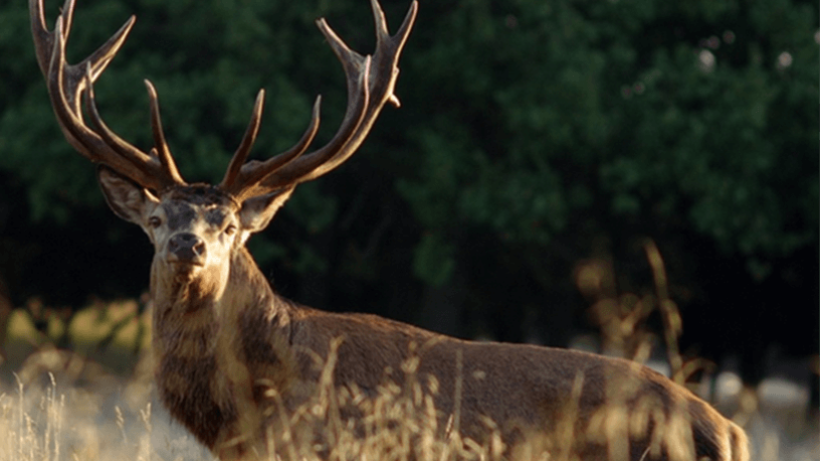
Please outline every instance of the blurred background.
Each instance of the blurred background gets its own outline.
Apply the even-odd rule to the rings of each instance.
[[[563,346],[598,330],[600,321],[588,308],[603,296],[653,295],[657,287],[645,248],[655,244],[666,265],[669,293],[683,317],[680,351],[735,371],[749,387],[781,372],[813,385],[816,404],[818,336],[818,3],[812,0],[573,1],[555,0],[422,0],[415,28],[404,51],[396,92],[403,106],[386,108],[359,152],[336,172],[300,187],[267,231],[252,238],[248,247],[281,295],[324,310],[370,312],[452,335]],[[268,100],[254,158],[266,158],[293,145],[307,125],[314,96],[323,94],[321,143],[335,133],[346,104],[343,70],[313,22],[320,16],[355,50],[371,53],[375,40],[366,0],[275,2],[267,0],[79,0],[68,52],[70,63],[85,58],[133,13],[138,20],[125,46],[95,86],[102,116],[115,131],[146,151],[152,146],[144,79],[149,78],[158,89],[168,141],[186,180],[219,181],[247,125],[256,91],[265,87]],[[55,121],[33,53],[26,2],[19,0],[0,5],[0,321],[4,336],[13,309],[54,342],[68,344],[67,329],[48,330],[55,320],[67,325],[80,309],[126,299],[144,311],[152,248],[140,229],[117,219],[105,205],[91,165],[68,146]],[[409,6],[408,0],[382,0],[389,24],[395,31]],[[60,2],[47,0],[48,22],[53,25]],[[647,325],[660,331],[661,316],[649,316]]]

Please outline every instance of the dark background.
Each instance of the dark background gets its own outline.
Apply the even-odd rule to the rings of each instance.
[[[397,91],[402,108],[387,107],[359,152],[337,171],[299,189],[268,230],[250,240],[250,249],[281,295],[327,310],[371,312],[465,338],[483,337],[564,346],[576,334],[596,329],[575,279],[581,268],[600,263],[614,274],[610,291],[643,295],[656,290],[643,247],[654,241],[665,261],[671,295],[683,315],[682,351],[721,363],[732,356],[747,382],[755,383],[767,372],[764,357],[805,357],[818,352],[818,6],[816,1],[637,1],[424,1],[403,57]],[[143,78],[151,78],[159,91],[167,137],[186,180],[219,180],[245,128],[256,91],[264,87],[268,94],[262,129],[253,155],[263,159],[294,144],[307,124],[313,97],[323,94],[323,120],[319,144],[335,131],[345,107],[343,73],[313,21],[322,16],[352,48],[369,53],[375,40],[367,0],[276,2],[265,0],[79,0],[67,55],[73,63],[90,53],[134,13],[138,20],[126,45],[95,87],[103,116],[114,131],[147,150],[152,145]],[[147,290],[151,247],[139,228],[118,220],[105,206],[90,164],[74,152],[59,132],[34,58],[26,6],[18,0],[0,5],[0,292],[10,306],[21,307],[35,299],[50,307],[77,309],[95,299],[136,298]],[[409,2],[383,0],[389,24],[397,29]],[[51,26],[61,5],[45,0]]]

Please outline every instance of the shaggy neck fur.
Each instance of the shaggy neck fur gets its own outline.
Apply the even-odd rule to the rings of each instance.
[[[263,422],[262,412],[265,387],[271,385],[270,377],[282,377],[276,385],[286,387],[295,376],[289,348],[290,330],[288,310],[289,304],[279,300],[245,248],[232,252],[229,271],[223,280],[205,268],[195,274],[181,272],[169,273],[170,267],[157,258],[152,266],[151,289],[154,302],[153,331],[154,358],[157,364],[156,379],[160,397],[173,416],[180,421],[206,445],[217,452],[227,450],[240,454],[248,449],[243,442],[254,438]],[[267,379],[264,386],[259,382],[263,377]]]

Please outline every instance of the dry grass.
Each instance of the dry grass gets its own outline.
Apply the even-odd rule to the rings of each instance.
[[[68,325],[57,315],[50,316],[47,335],[37,334],[28,315],[18,310],[10,320],[6,348],[10,360],[0,367],[6,378],[0,389],[0,442],[0,461],[71,460],[179,460],[212,459],[211,455],[170,419],[154,400],[151,382],[152,368],[148,352],[150,330],[147,312],[141,312],[138,302],[131,301],[94,306],[73,317]],[[494,421],[485,421],[490,436],[479,442],[461,436],[457,416],[443,425],[436,415],[433,399],[437,387],[434,380],[416,378],[417,361],[411,360],[402,366],[403,383],[385,382],[376,397],[366,397],[354,388],[335,388],[331,380],[333,364],[332,353],[313,399],[292,414],[279,413],[270,415],[276,423],[268,438],[282,460],[334,459],[339,460],[498,460],[508,455],[521,460],[575,460],[569,441],[579,437],[572,424],[560,424],[552,437],[534,439],[511,450]],[[704,363],[684,360],[676,350],[681,321],[666,291],[665,272],[655,249],[650,244],[646,250],[655,273],[656,292],[645,296],[617,292],[610,270],[598,260],[580,268],[577,274],[578,287],[591,298],[592,312],[601,325],[603,351],[645,362],[665,350],[664,362],[674,380],[682,382]],[[713,370],[717,391],[711,394],[720,409],[745,426],[750,433],[756,454],[753,459],[764,461],[804,461],[820,459],[817,421],[806,421],[805,399],[784,400],[788,383],[767,382],[768,388],[744,389],[732,375]],[[658,337],[644,326],[648,315],[661,315],[665,331]],[[610,411],[597,422],[603,429],[626,426]],[[51,345],[57,338],[68,339],[73,351],[59,350]],[[566,412],[568,422],[574,418],[571,402]],[[129,373],[110,373],[110,369],[127,369]],[[612,460],[623,459],[614,448]],[[274,404],[279,397],[272,393],[268,396]]]
[[[0,394],[0,435],[0,460],[180,460],[213,458],[164,413],[153,400],[150,381],[151,367],[148,359],[141,360],[130,377],[124,378],[105,373],[97,364],[72,353],[46,347],[31,355],[15,375],[15,381]],[[403,385],[385,384],[376,398],[370,399],[349,388],[335,392],[328,372],[314,399],[292,415],[279,414],[279,427],[271,437],[283,460],[346,459],[395,460],[412,459],[439,461],[455,459],[500,460],[506,445],[498,430],[482,444],[461,437],[452,427],[440,427],[431,398],[431,384],[414,380],[413,363],[407,363],[404,370],[408,378]],[[818,459],[816,428],[802,421],[804,408],[767,408],[762,401],[762,409],[743,415],[754,438],[759,461],[797,461]],[[524,445],[515,451],[516,459],[571,460],[573,455],[552,439],[538,444]],[[352,407],[359,409],[362,415],[360,427],[341,416]],[[566,432],[556,435],[557,440],[572,439],[572,425],[562,425]],[[747,397],[758,403],[749,392],[741,393]],[[490,420],[487,427],[497,429]],[[329,372],[332,362],[325,366]]]
[[[0,395],[0,440],[0,460],[168,460],[212,459],[211,455],[165,414],[152,399],[149,364],[145,360],[128,379],[99,374],[93,378],[81,377],[72,381],[49,372],[42,374],[44,360],[64,370],[67,362],[78,359],[65,352],[46,350],[35,355],[38,359],[27,363],[16,376],[16,383]],[[501,460],[506,447],[499,431],[482,443],[462,438],[450,422],[448,428],[439,426],[430,394],[422,383],[411,380],[404,386],[384,385],[376,398],[369,399],[348,388],[336,393],[326,380],[313,400],[293,414],[279,414],[279,426],[271,438],[282,460],[346,459],[377,460]],[[795,420],[803,416],[801,408],[781,409],[779,414],[756,412],[746,416],[757,451],[756,459],[762,461],[798,461],[818,459],[817,427]],[[566,432],[557,434],[555,438],[521,446],[514,452],[516,460],[573,460],[569,444],[555,444],[556,440],[572,440],[572,425],[560,425]],[[361,409],[363,424],[359,426],[341,415],[351,406]],[[497,429],[490,420],[487,427]],[[23,374],[30,382],[23,384]],[[31,366],[39,370],[34,375]]]

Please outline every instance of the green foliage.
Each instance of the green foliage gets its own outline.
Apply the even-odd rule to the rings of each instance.
[[[520,0],[503,4],[473,0],[443,12],[433,26],[436,43],[411,55],[410,60],[432,76],[420,92],[448,96],[446,103],[437,97],[431,119],[420,128],[421,135],[411,141],[424,157],[419,175],[399,189],[430,228],[451,228],[467,222],[492,227],[505,238],[542,245],[569,231],[570,216],[608,210],[593,218],[601,230],[623,216],[642,221],[677,222],[684,216],[684,227],[711,237],[726,254],[743,254],[752,266],[765,259],[785,257],[817,241],[817,10],[814,4],[793,2],[753,2],[745,9],[732,2],[549,2]]]
[[[355,161],[367,164],[321,186],[303,185],[282,213],[292,233],[272,247],[261,237],[254,252],[263,260],[289,257],[296,272],[324,271],[332,265],[333,253],[309,247],[306,237],[356,228],[335,224],[349,208],[343,204],[377,173],[396,183],[366,204],[389,209],[399,199],[411,210],[416,243],[412,271],[430,285],[444,284],[460,263],[466,234],[493,234],[513,252],[539,250],[577,238],[580,225],[586,237],[629,229],[664,227],[706,236],[728,255],[742,255],[754,273],[765,273],[768,262],[816,246],[818,186],[818,31],[816,2],[785,0],[667,2],[655,0],[597,2],[525,0],[508,1],[466,0],[421,4],[417,25],[405,52],[397,93],[405,104],[399,112],[388,108]],[[158,1],[80,0],[68,53],[74,63],[104,41],[132,12],[139,18],[128,43],[97,84],[102,115],[121,136],[146,149],[151,142],[142,78],[150,78],[159,90],[167,136],[186,179],[218,181],[246,126],[255,93],[265,87],[268,105],[254,156],[265,158],[294,144],[307,124],[314,94],[324,93],[322,140],[329,138],[343,115],[345,95],[340,67],[312,22],[323,14],[355,50],[369,50],[373,42],[366,1],[272,2],[261,0]],[[29,39],[27,11],[21,2],[0,6],[0,47],[4,84],[0,91],[0,169],[27,193],[31,221],[45,220],[65,224],[76,207],[104,210],[91,167],[63,140],[50,109]],[[395,29],[408,3],[403,1],[384,1],[390,23]],[[46,0],[50,24],[59,8],[58,1]]]
[[[442,286],[450,277],[454,269],[455,263],[452,252],[452,246],[435,234],[426,234],[422,236],[421,241],[415,250],[413,265],[414,273],[416,276],[433,286]]]

